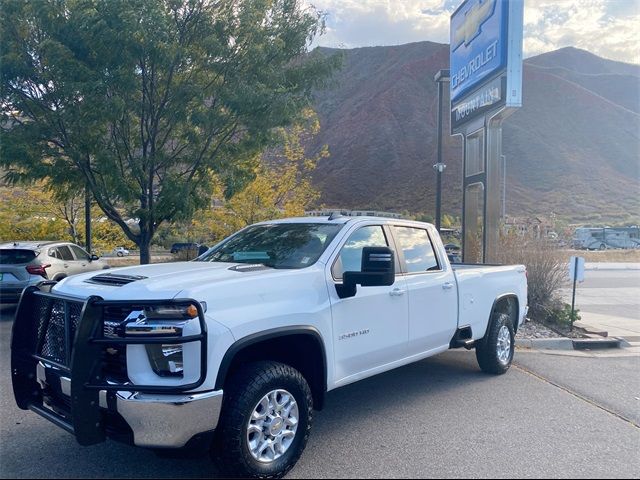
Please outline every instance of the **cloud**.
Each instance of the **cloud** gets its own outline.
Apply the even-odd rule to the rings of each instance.
[[[568,46],[572,46],[584,49],[601,56],[630,63],[640,63],[640,4],[634,0],[624,1],[592,0],[540,0],[525,5],[525,55],[529,56]],[[621,3],[626,3],[628,8],[620,10]]]
[[[526,57],[568,46],[581,48],[604,57],[631,63],[640,63],[640,0],[526,0],[525,5],[524,53]],[[380,45],[392,45],[426,40],[448,44],[450,15],[462,1],[451,0],[304,0],[327,14],[327,33],[316,41],[315,45],[346,48]]]

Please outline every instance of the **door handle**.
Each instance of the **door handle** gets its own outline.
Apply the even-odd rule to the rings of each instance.
[[[64,264],[64,267],[67,268],[68,268],[68,264]]]
[[[449,290],[453,288],[454,284],[450,282],[447,282],[443,284],[442,287],[444,290]]]
[[[392,296],[400,296],[404,295],[405,291],[405,290],[398,288],[394,288],[393,290],[388,293]]]

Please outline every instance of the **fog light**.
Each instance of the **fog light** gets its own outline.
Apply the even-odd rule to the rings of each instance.
[[[182,345],[176,344],[148,344],[146,349],[150,363],[154,372],[158,375],[164,377],[183,377],[183,349]]]

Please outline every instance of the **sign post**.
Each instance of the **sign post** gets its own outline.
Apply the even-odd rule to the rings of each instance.
[[[581,282],[584,281],[585,263],[584,257],[572,256],[569,263],[569,278],[573,281],[572,302],[571,307],[570,330],[573,331],[573,326],[575,315],[575,304],[576,286],[577,282]]]

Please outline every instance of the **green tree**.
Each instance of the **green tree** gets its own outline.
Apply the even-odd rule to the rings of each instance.
[[[216,179],[222,180],[227,197],[240,190],[255,175],[258,153],[274,141],[276,129],[292,124],[309,101],[312,90],[322,84],[338,64],[338,58],[307,54],[307,47],[322,28],[322,14],[302,6],[301,0],[84,0],[0,1],[3,46],[0,92],[3,113],[0,164],[9,169],[6,177],[10,182],[47,178],[57,192],[79,191],[87,185],[104,214],[140,247],[141,263],[149,263],[149,248],[156,230],[164,222],[190,218],[197,209],[206,207]],[[134,228],[126,221],[131,218],[139,220]]]
[[[305,108],[300,119],[291,128],[279,129],[280,146],[266,153],[262,162],[257,165],[254,174],[254,179],[228,199],[224,199],[224,188],[221,182],[217,182],[212,199],[216,207],[204,210],[188,222],[182,222],[173,226],[169,234],[174,241],[194,241],[207,243],[216,242],[249,224],[270,219],[288,216],[302,216],[306,208],[319,197],[319,192],[311,184],[311,174],[319,161],[329,155],[326,145],[316,153],[308,152],[306,147],[321,128],[314,110]]]

